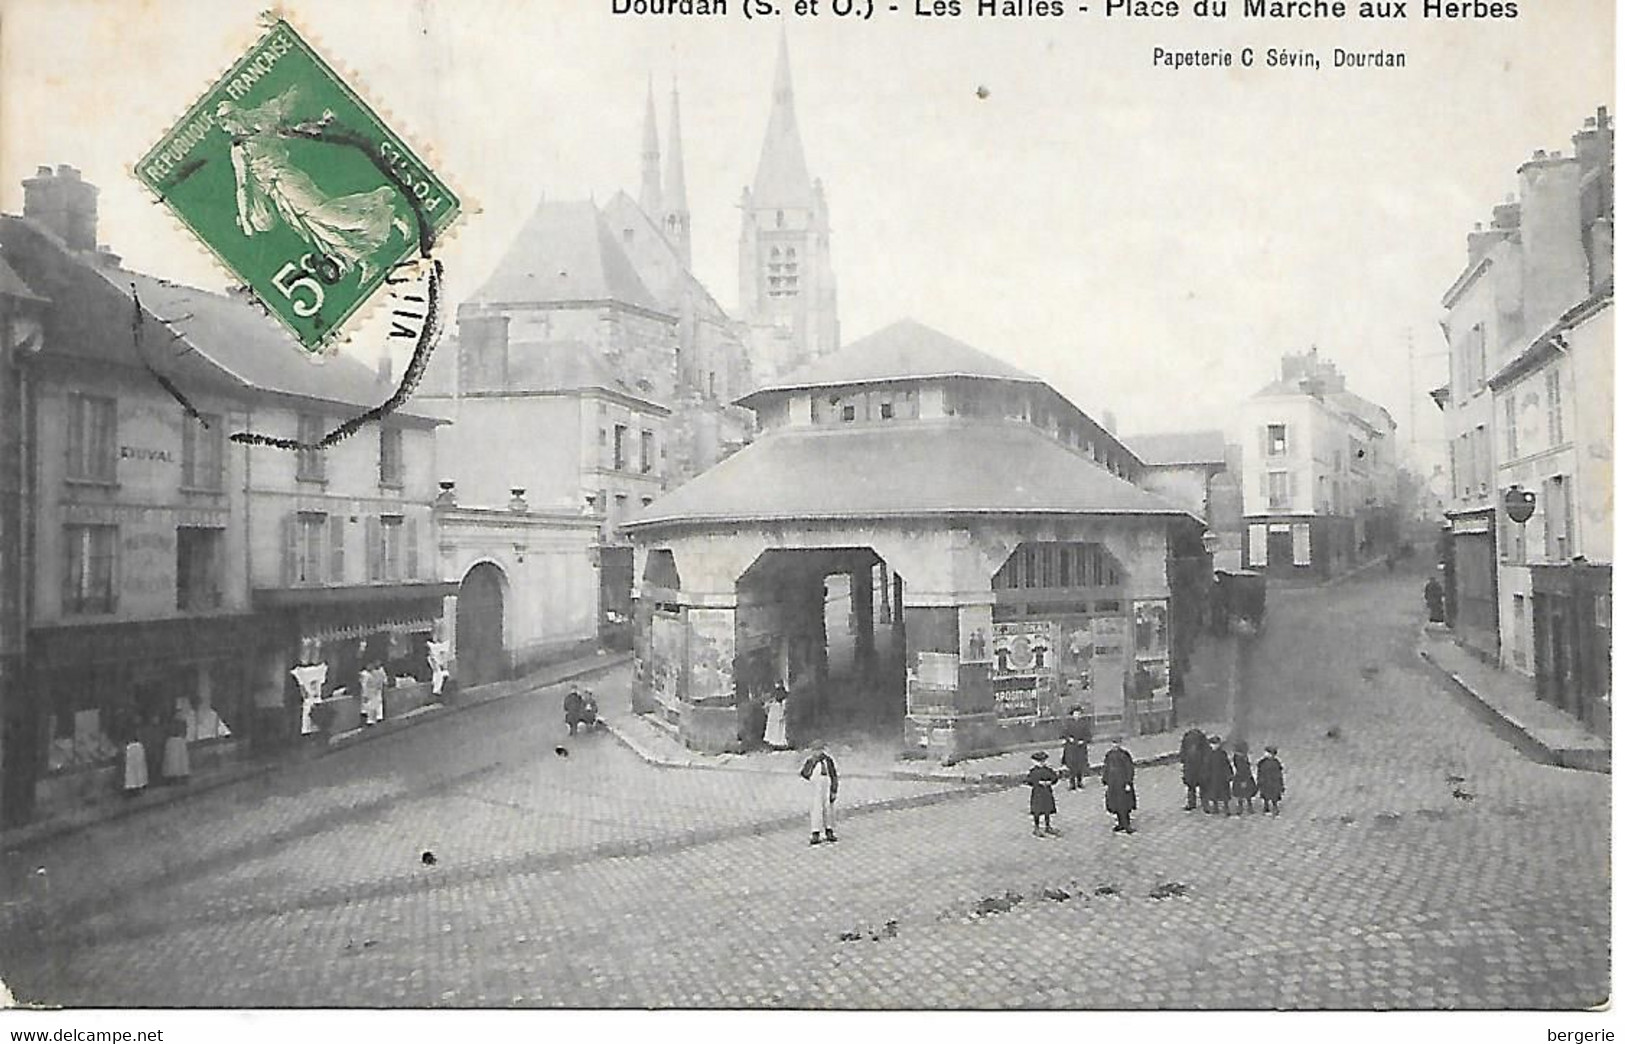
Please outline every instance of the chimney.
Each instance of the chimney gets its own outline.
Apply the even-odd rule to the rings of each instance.
[[[1492,229],[1500,231],[1508,231],[1517,229],[1520,225],[1521,215],[1521,207],[1510,194],[1504,203],[1494,206],[1492,214]]]
[[[70,165],[62,164],[53,171],[49,166],[39,166],[35,176],[24,180],[24,216],[52,232],[72,250],[93,252],[97,250],[97,198],[99,190],[93,185],[81,179],[80,172]]]

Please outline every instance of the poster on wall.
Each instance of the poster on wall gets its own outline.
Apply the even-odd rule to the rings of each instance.
[[[992,606],[967,606],[959,608],[960,663],[990,663],[993,659],[993,637]]]
[[[1166,600],[1136,601],[1133,605],[1135,638],[1135,650],[1137,658],[1167,657],[1169,644],[1168,633],[1168,606]]]
[[[993,679],[1019,677],[1032,678],[1053,673],[1053,623],[1046,621],[1003,623],[994,625],[992,656],[994,663],[992,674]]]
[[[650,654],[647,669],[649,691],[657,702],[668,707],[674,705],[678,698],[678,678],[682,664],[683,623],[677,616],[657,613],[652,616],[650,624]]]
[[[1093,700],[1091,675],[1095,642],[1092,621],[1086,620],[1076,624],[1064,625],[1056,649],[1056,691],[1058,707],[1062,713],[1069,712],[1072,707],[1080,707],[1088,714],[1093,714]]]
[[[735,638],[734,615],[732,610],[691,608],[687,611],[689,627],[689,688],[685,698],[692,703],[731,703],[734,697],[733,666],[735,655]]]
[[[1125,679],[1128,657],[1128,620],[1123,617],[1100,617],[1092,621],[1093,648],[1091,660],[1091,693],[1095,719],[1122,721],[1125,714]]]

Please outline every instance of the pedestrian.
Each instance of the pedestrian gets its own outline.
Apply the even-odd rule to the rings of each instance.
[[[1264,812],[1279,816],[1279,804],[1284,792],[1284,770],[1279,760],[1277,746],[1266,746],[1266,756],[1258,761],[1256,768],[1257,774],[1258,793],[1263,803]]]
[[[138,720],[131,711],[120,715],[120,730],[124,735],[123,778],[123,793],[127,796],[133,796],[143,791],[148,786],[149,776],[146,751],[140,736]]]
[[[577,735],[577,729],[581,722],[584,708],[584,700],[577,687],[572,686],[563,702],[564,719],[568,727],[569,735]]]
[[[1445,602],[1445,591],[1437,576],[1430,576],[1424,587],[1424,599],[1430,623],[1442,623],[1446,621]]]
[[[384,691],[388,676],[380,661],[375,659],[364,669],[360,672],[359,679],[361,694],[361,712],[363,724],[369,726],[381,723],[385,718]]]
[[[1043,837],[1060,833],[1051,825],[1051,817],[1057,812],[1053,787],[1060,777],[1058,773],[1047,765],[1048,753],[1041,751],[1032,754],[1033,764],[1024,783],[1031,788],[1030,799],[1030,812],[1033,822],[1034,837]]]
[[[1253,800],[1258,788],[1254,777],[1248,744],[1244,741],[1238,741],[1235,745],[1235,752],[1232,757],[1233,775],[1231,786],[1232,797],[1237,800],[1237,812],[1241,812],[1243,800],[1248,813],[1253,812]]]
[[[1123,747],[1121,736],[1112,738],[1112,747],[1104,755],[1101,779],[1106,788],[1105,805],[1108,812],[1116,816],[1117,822],[1113,828],[1114,832],[1134,833],[1130,818],[1137,805],[1134,783],[1134,765],[1132,757]]]
[[[186,721],[178,709],[171,717],[167,736],[164,742],[162,769],[164,782],[186,782],[190,774]]]
[[[767,705],[764,732],[764,741],[773,750],[789,750],[787,734],[787,693],[782,683],[775,683]]]
[[[1222,737],[1216,735],[1211,738],[1211,748],[1207,756],[1205,766],[1205,782],[1202,795],[1204,813],[1215,813],[1221,803],[1225,816],[1231,815],[1231,801],[1230,790],[1233,773],[1233,766]]]
[[[1073,706],[1069,717],[1063,725],[1062,736],[1063,740],[1062,763],[1067,771],[1070,791],[1082,788],[1082,780],[1088,769],[1088,743],[1091,737],[1090,725],[1080,706]]]
[[[1182,769],[1182,781],[1187,790],[1186,811],[1196,810],[1198,802],[1198,790],[1203,787],[1206,760],[1209,749],[1209,738],[1201,729],[1192,727],[1182,736],[1179,756]]]
[[[838,841],[833,829],[834,814],[833,807],[838,793],[838,773],[835,761],[827,752],[824,743],[820,740],[811,743],[811,753],[800,770],[801,777],[810,783],[811,806],[810,811],[811,845]]]

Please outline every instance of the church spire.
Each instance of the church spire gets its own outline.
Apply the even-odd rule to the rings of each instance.
[[[811,207],[812,188],[796,119],[786,34],[781,27],[780,45],[769,120],[752,193],[752,204],[758,207]]]
[[[666,236],[686,267],[691,266],[691,222],[687,198],[681,132],[679,97],[675,77],[672,90],[664,200],[666,207],[664,217]]]
[[[660,158],[651,73],[648,84],[641,162],[642,177],[639,201],[641,207],[651,220],[661,221],[664,213],[660,176]]]

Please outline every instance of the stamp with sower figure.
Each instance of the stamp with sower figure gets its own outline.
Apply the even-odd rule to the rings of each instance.
[[[342,327],[402,263],[427,255],[435,239],[455,221],[462,207],[457,197],[285,21],[278,19],[252,48],[213,85],[135,167],[135,173],[306,348],[314,351],[333,341]]]

